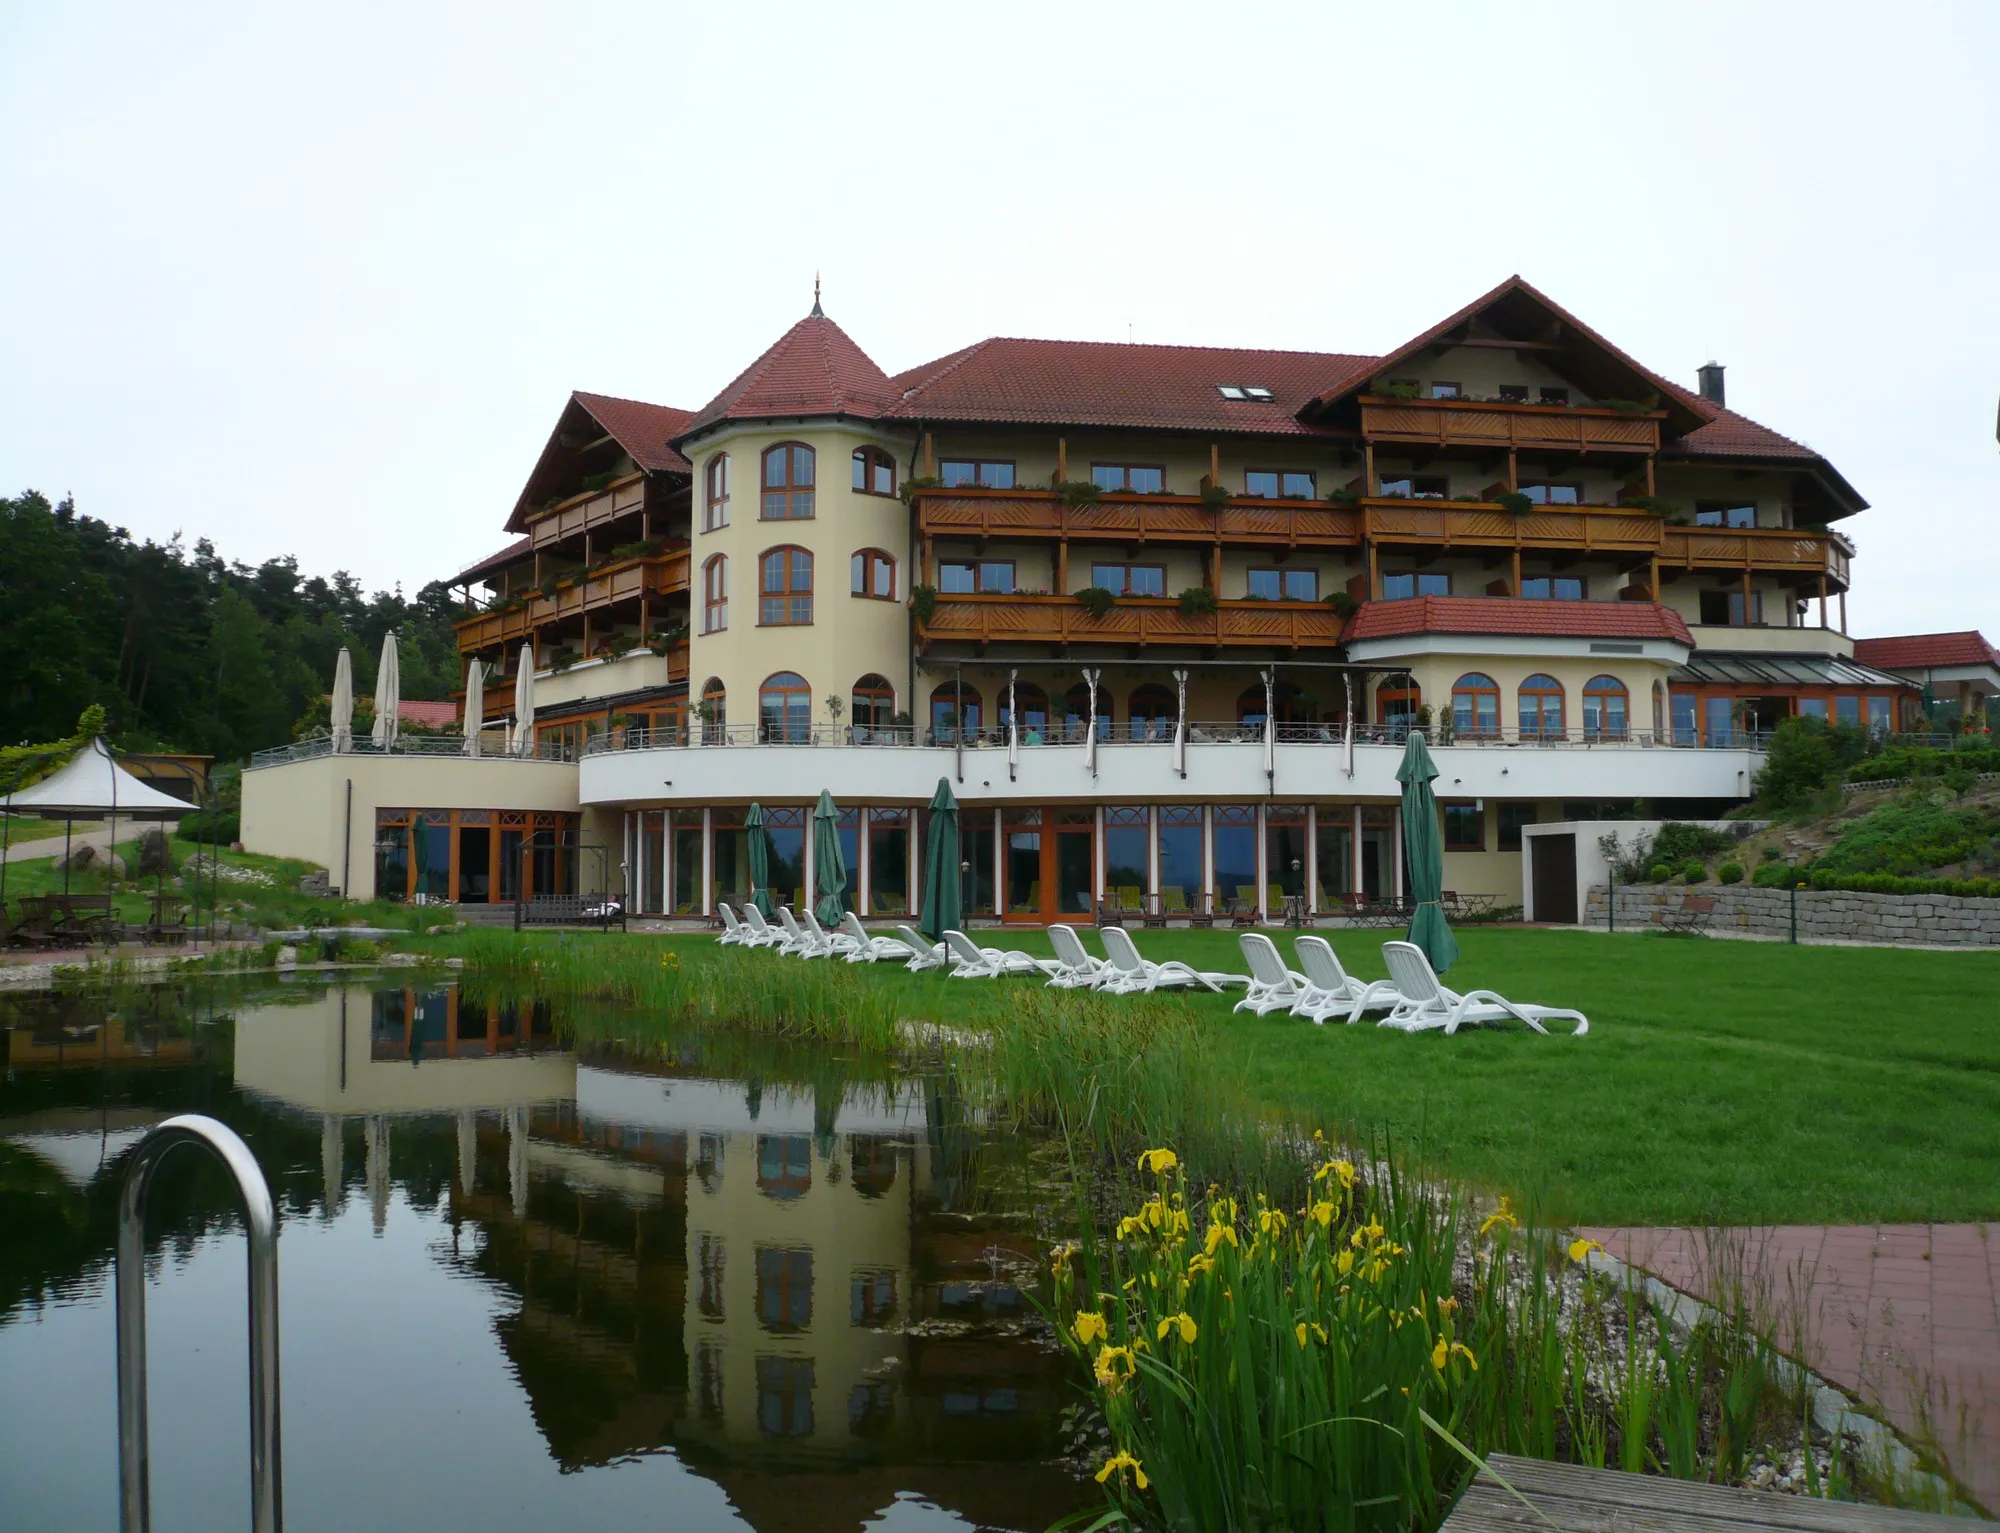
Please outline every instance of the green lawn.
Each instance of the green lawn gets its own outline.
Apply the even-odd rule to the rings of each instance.
[[[1592,1021],[1583,1039],[1480,1028],[1449,1037],[1230,1014],[1228,999],[1189,999],[1213,1023],[1217,1066],[1237,1076],[1258,1100],[1333,1128],[1386,1129],[1451,1175],[1523,1198],[1539,1197],[1551,1215],[1590,1224],[1961,1221],[2000,1218],[2000,953],[1813,947],[1690,938],[1476,927],[1459,931],[1464,956],[1446,979],[1455,989],[1493,988],[1514,999],[1581,1008]],[[1239,972],[1243,968],[1230,932],[1135,932],[1145,954]],[[1378,932],[1325,932],[1352,973],[1385,978]],[[980,940],[1049,951],[1038,933],[983,933]],[[891,969],[884,982],[917,982]]]

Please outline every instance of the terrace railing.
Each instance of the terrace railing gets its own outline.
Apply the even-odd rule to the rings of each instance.
[[[364,736],[355,739],[344,754],[371,757],[393,756],[466,757],[464,736],[456,734],[400,735],[386,752]],[[254,753],[250,765],[253,770],[334,754],[332,737],[322,734],[284,746],[270,748]],[[558,742],[538,742],[510,753],[483,744],[479,760],[562,762],[576,759],[573,750]]]

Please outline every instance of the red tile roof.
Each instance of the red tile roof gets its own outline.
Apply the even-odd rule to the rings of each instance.
[[[889,380],[900,397],[890,414],[901,419],[1201,430],[1222,433],[1325,435],[1325,428],[1299,421],[1296,414],[1317,395],[1328,377],[1344,373],[1366,360],[1349,355],[1254,349],[992,338]],[[1227,400],[1217,391],[1220,384],[1271,389],[1271,402]]]
[[[430,701],[401,699],[398,704],[397,712],[399,720],[404,723],[432,729],[448,729],[456,724],[459,716],[459,706],[453,701]]]
[[[480,580],[487,574],[511,564],[528,554],[532,547],[532,537],[524,535],[512,543],[461,571],[446,582],[448,586]]]
[[[842,415],[872,418],[883,414],[900,397],[878,365],[835,323],[816,309],[796,324],[685,424],[676,435],[683,438],[725,420]]]
[[[692,412],[638,401],[577,391],[572,397],[617,441],[643,470],[691,473],[689,461],[670,445],[671,440],[686,430]]]
[[[1495,597],[1422,597],[1404,600],[1368,602],[1361,607],[1342,634],[1346,642],[1432,633],[1667,640],[1691,647],[1693,640],[1683,619],[1669,608],[1654,603],[1631,601],[1553,601]]]
[[[1978,630],[1948,633],[1882,637],[1856,640],[1854,648],[1856,660],[1881,669],[1900,670],[1955,666],[1992,666],[2000,669],[2000,653]]]

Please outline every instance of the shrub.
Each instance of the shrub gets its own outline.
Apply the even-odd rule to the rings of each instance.
[[[1941,776],[1950,767],[1962,767],[1975,773],[2000,772],[2000,748],[1972,745],[1946,751],[1914,746],[1893,747],[1858,761],[1848,768],[1844,778],[1851,782],[1910,779]]]
[[[1701,826],[1679,822],[1668,822],[1662,825],[1652,844],[1652,855],[1656,860],[1673,864],[1700,861],[1732,849],[1735,843],[1729,835]]]
[[[1324,598],[1326,604],[1343,620],[1352,617],[1359,607],[1358,601],[1346,590],[1335,590]]]
[[[1866,737],[1859,729],[1828,727],[1822,720],[1800,717],[1781,722],[1770,740],[1765,768],[1759,773],[1755,784],[1760,808],[1777,811],[1804,807],[1851,769],[1866,751]]]
[[[1626,498],[1622,503],[1627,507],[1648,511],[1663,517],[1671,517],[1683,509],[1675,502],[1655,495],[1640,495]]]
[[[1073,508],[1094,505],[1101,500],[1102,490],[1093,480],[1059,481],[1053,486],[1066,506]]]
[[[1200,493],[1200,499],[1204,508],[1215,510],[1226,509],[1231,503],[1232,493],[1223,485],[1204,485]]]
[[[1769,861],[1781,859],[1783,855],[1781,848],[1775,845],[1768,844],[1759,850],[1759,856],[1761,861]]]
[[[1178,604],[1181,615],[1189,618],[1214,613],[1217,609],[1217,597],[1213,590],[1204,586],[1188,587],[1179,593]]]
[[[1814,864],[1815,870],[1836,874],[1882,874],[1920,877],[1937,867],[1961,862],[1991,844],[1997,826],[1975,809],[1946,808],[1918,797],[1882,805],[1852,824]]]
[[[1885,874],[1840,874],[1826,871],[1816,866],[1810,873],[1810,886],[1816,890],[1839,890],[1901,895],[1923,894],[1978,898],[2000,898],[2000,878],[1959,879],[1939,877],[1907,877]]]
[[[1791,867],[1781,861],[1766,861],[1758,866],[1752,878],[1753,885],[1762,888],[1788,888],[1796,879]]]
[[[1091,586],[1080,589],[1075,593],[1076,599],[1094,619],[1103,619],[1117,602],[1117,595],[1107,587]]]
[[[1526,494],[1516,491],[1508,491],[1494,497],[1494,503],[1506,510],[1517,515],[1527,514],[1533,510],[1536,503]]]
[[[1674,871],[1667,863],[1655,863],[1650,868],[1648,872],[1649,881],[1656,883],[1665,883],[1671,880]]]
[[[199,812],[182,817],[176,834],[182,839],[199,844],[231,845],[240,839],[240,815],[236,809]]]
[[[1746,872],[1740,863],[1732,861],[1722,864],[1718,870],[1718,878],[1721,883],[1731,885],[1742,882]]]
[[[917,622],[927,626],[934,614],[939,594],[936,587],[928,584],[917,584],[911,589],[910,605]]]
[[[1707,876],[1705,865],[1699,859],[1689,859],[1683,866],[1681,871],[1684,879],[1691,884],[1703,882]]]

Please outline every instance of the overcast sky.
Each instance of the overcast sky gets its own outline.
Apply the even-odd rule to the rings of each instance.
[[[0,493],[33,486],[149,538],[209,536],[232,559],[295,553],[303,568],[413,589],[497,548],[512,503],[572,387],[697,408],[809,307],[814,269],[825,272],[827,310],[890,372],[993,334],[1382,352],[1516,270],[1655,369],[1691,384],[1703,360],[1725,362],[1731,406],[1826,453],[1875,507],[1843,525],[1859,546],[1851,626],[1860,634],[1981,626],[2000,639],[2000,195],[2000,3],[1545,5],[705,5],[98,5],[78,2],[0,6]]]

